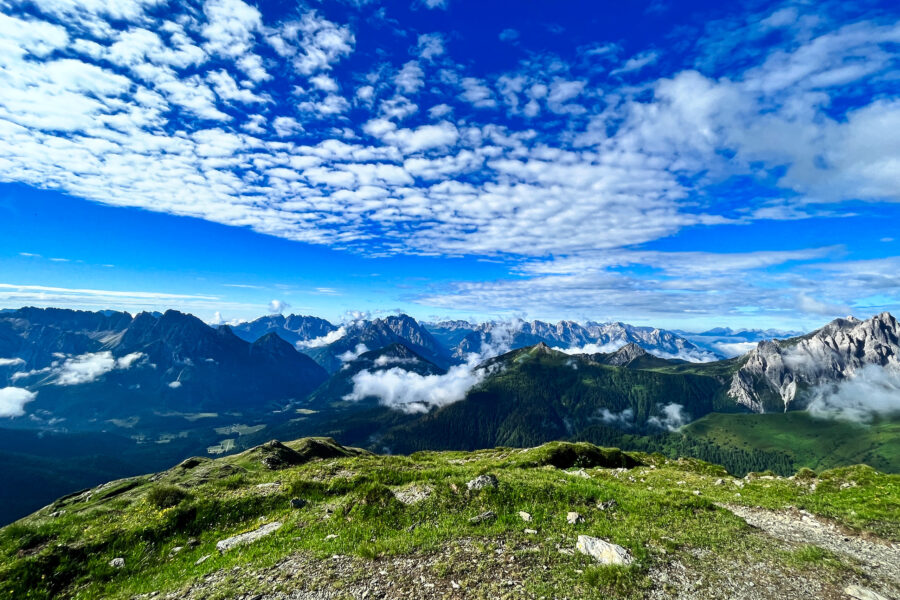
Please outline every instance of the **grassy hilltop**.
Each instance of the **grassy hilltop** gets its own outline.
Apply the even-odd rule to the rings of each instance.
[[[842,597],[848,584],[890,595],[900,591],[895,569],[900,550],[885,543],[900,541],[900,476],[882,474],[862,465],[818,473],[806,470],[789,479],[760,473],[736,480],[719,467],[693,459],[675,460],[583,444],[554,443],[530,449],[501,448],[470,452],[423,452],[408,456],[383,456],[340,446],[327,438],[309,438],[285,444],[274,442],[222,459],[191,458],[166,472],[121,480],[66,497],[0,531],[0,598],[347,598],[380,597],[464,598],[669,598]],[[629,566],[606,566],[575,550],[578,535],[593,536],[624,547],[634,560]],[[219,553],[217,541],[259,529],[270,534],[244,545]],[[466,483],[485,473],[495,476],[497,484],[469,490]]]

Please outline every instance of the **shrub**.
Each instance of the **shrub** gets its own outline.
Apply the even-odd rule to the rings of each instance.
[[[185,490],[177,486],[171,485],[157,485],[148,492],[146,497],[148,502],[159,509],[164,509],[173,507],[177,505],[189,495]]]

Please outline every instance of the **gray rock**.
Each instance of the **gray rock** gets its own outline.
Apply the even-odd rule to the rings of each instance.
[[[518,515],[522,520],[526,522],[530,522],[532,521],[532,517],[530,513],[523,511],[519,511]]]
[[[580,513],[576,512],[568,512],[566,518],[568,523],[573,525],[583,523],[585,519]]]
[[[469,519],[469,523],[474,524],[480,524],[480,523],[492,521],[496,519],[496,514],[492,511],[486,511],[478,515]]]
[[[604,501],[597,504],[597,508],[600,510],[609,510],[614,508],[618,505],[616,500],[610,499],[611,500]]]
[[[579,534],[576,545],[576,550],[595,559],[599,564],[618,565],[628,565],[632,563],[633,559],[627,549],[599,538]]]
[[[209,559],[213,555],[207,554],[198,559],[195,563],[195,565],[199,565],[203,563]]]
[[[498,485],[498,479],[492,474],[484,474],[486,475],[481,475],[466,483],[468,491],[476,491],[487,488],[497,489]]]
[[[125,566],[125,562],[124,558],[120,557],[116,557],[111,560],[108,564],[112,567],[117,568],[122,568]]]
[[[216,544],[216,548],[221,554],[239,546],[251,543],[261,538],[269,535],[281,528],[282,523],[277,521],[258,528],[258,529],[221,540]]]
[[[848,595],[848,596],[857,600],[888,600],[886,597],[866,588],[856,585],[849,585],[844,589],[844,593]]]

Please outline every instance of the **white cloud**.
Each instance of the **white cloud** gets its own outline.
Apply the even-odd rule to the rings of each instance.
[[[346,335],[346,327],[342,326],[322,336],[309,340],[297,342],[296,346],[300,349],[309,348],[316,348],[325,346],[337,341]]]
[[[17,366],[21,366],[25,364],[24,360],[20,358],[0,358],[0,367]]]
[[[7,418],[20,416],[24,414],[24,405],[36,399],[37,393],[23,388],[13,387],[0,388],[0,418]]]
[[[342,362],[348,362],[352,361],[356,359],[361,355],[369,351],[369,350],[365,344],[359,343],[353,350],[349,350],[337,356]]]
[[[409,61],[403,66],[395,77],[394,82],[401,91],[408,94],[414,93],[424,85],[424,73],[417,61]]]
[[[204,36],[207,40],[206,49],[214,53],[230,58],[236,58],[245,54],[252,48],[255,34],[262,26],[262,18],[258,9],[240,0],[207,0],[203,6],[203,10],[207,18],[207,22],[202,31]]]
[[[290,308],[290,304],[284,301],[276,299],[274,299],[269,302],[268,306],[268,310],[270,314],[280,314],[286,311]]]
[[[442,56],[445,52],[443,35],[439,33],[433,33],[429,34],[422,34],[418,36],[417,51],[420,58],[424,60],[431,60],[437,57]]]
[[[611,74],[617,74],[628,73],[638,71],[656,62],[660,55],[654,51],[645,51],[629,59],[620,67],[611,71]]]
[[[347,400],[356,401],[371,397],[377,398],[382,405],[406,413],[421,413],[462,400],[469,389],[479,382],[483,377],[483,372],[472,369],[469,365],[452,366],[445,375],[423,375],[397,367],[379,371],[362,371],[353,376],[353,391],[343,398]]]
[[[670,431],[675,431],[690,422],[690,416],[686,413],[683,405],[675,403],[669,403],[661,408],[661,414],[652,416],[646,421],[650,425]]]
[[[838,383],[821,385],[812,390],[812,399],[807,407],[810,414],[819,418],[835,419],[863,423],[868,423],[877,418],[888,417],[900,414],[900,368],[895,364],[883,367],[876,365],[866,365],[854,373],[847,379]]]
[[[582,346],[566,348],[558,347],[554,347],[555,350],[571,355],[578,354],[585,354],[608,353],[614,352],[628,343],[623,340],[615,340],[604,344],[589,343]]]
[[[634,412],[631,408],[627,408],[619,412],[615,413],[604,407],[599,414],[599,418],[606,424],[619,428],[626,429],[632,427],[634,424]]]
[[[426,7],[430,9],[442,9],[446,10],[448,8],[449,0],[420,0],[422,4]]]
[[[54,384],[63,386],[78,385],[92,382],[103,375],[115,369],[127,369],[131,367],[144,357],[144,353],[132,353],[117,359],[108,350],[95,353],[88,353],[66,359],[60,366],[53,369],[55,377]]]
[[[182,387],[182,383],[179,381],[173,381],[168,384],[169,389],[170,388],[175,389]]]

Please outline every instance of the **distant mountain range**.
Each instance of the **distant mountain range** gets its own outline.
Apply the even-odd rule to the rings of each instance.
[[[748,351],[730,359],[713,352],[711,340],[747,340],[780,332],[715,330],[691,335],[707,341],[697,343],[676,332],[619,323],[525,322],[471,324],[463,321],[420,323],[405,314],[336,325],[311,316],[272,316],[233,326],[210,326],[195,317],[175,311],[138,314],[27,308],[0,312],[0,429],[41,432],[34,436],[5,436],[28,443],[0,445],[0,465],[28,496],[11,503],[17,513],[46,498],[39,491],[98,482],[89,473],[103,473],[103,479],[158,467],[156,459],[232,452],[270,439],[322,435],[381,451],[406,452],[420,449],[534,445],[559,438],[701,456],[727,465],[777,467],[790,463],[784,454],[748,453],[754,442],[726,451],[721,446],[736,441],[723,434],[721,417],[806,410],[811,414],[877,424],[900,414],[900,324],[887,312],[867,320],[839,319],[812,333],[779,340],[728,342],[753,344]],[[885,468],[900,470],[900,452],[872,450],[867,459]],[[77,456],[47,459],[70,439],[79,449]],[[716,427],[681,427],[715,418]],[[83,433],[96,433],[96,456],[91,454],[92,439]],[[85,468],[94,461],[104,468]]]

